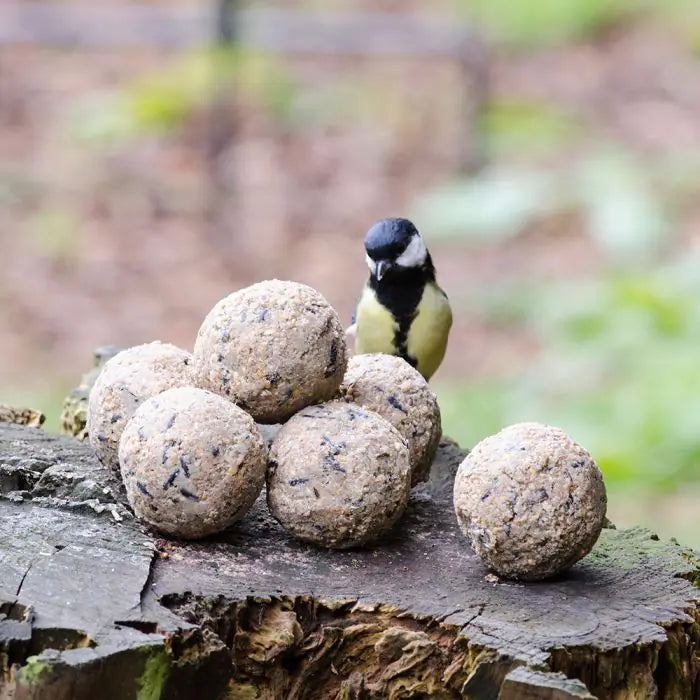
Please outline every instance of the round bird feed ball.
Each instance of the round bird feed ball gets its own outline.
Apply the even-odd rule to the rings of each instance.
[[[267,501],[272,514],[289,533],[304,541],[331,548],[349,548],[369,543],[391,528],[405,510],[410,490],[410,464],[407,444],[395,428],[379,415],[360,406],[340,401],[305,408],[283,425],[271,446],[267,476]]]
[[[589,453],[558,428],[530,422],[513,425],[481,441],[459,466],[454,485],[454,504],[459,525],[477,554],[488,567],[502,577],[521,580],[538,580],[553,576],[577,562],[591,550],[598,538],[605,518],[607,501],[602,475]]]
[[[427,480],[432,462],[441,436],[441,418],[437,399],[424,377],[419,372],[400,357],[384,354],[361,354],[350,358],[341,389],[342,398],[376,412],[391,423],[407,441],[409,449],[412,475],[412,485]]]
[[[90,443],[102,463],[118,470],[118,443],[125,425],[143,401],[170,388],[194,384],[192,354],[173,345],[156,341],[123,350],[107,361],[95,381],[88,398],[87,429]]]
[[[137,410],[125,428],[119,446],[119,460],[128,500],[136,515],[164,534],[183,539],[194,539],[221,531],[243,516],[256,500],[264,483],[267,460],[267,451],[262,437],[253,420],[247,413],[219,395],[192,386],[168,390],[144,402]]]
[[[217,303],[207,316],[198,332],[194,350],[195,375],[198,386],[228,397],[251,414],[259,423],[283,422],[303,407],[328,400],[334,396],[341,382],[347,363],[344,329],[336,312],[320,293],[308,286],[293,282],[273,280],[258,283],[233,293]]]

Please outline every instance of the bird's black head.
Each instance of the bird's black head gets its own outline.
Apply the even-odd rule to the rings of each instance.
[[[433,268],[430,256],[418,231],[412,222],[403,218],[390,218],[378,221],[370,228],[365,237],[366,260],[371,274],[379,281],[385,276],[389,277],[417,271],[431,272]]]

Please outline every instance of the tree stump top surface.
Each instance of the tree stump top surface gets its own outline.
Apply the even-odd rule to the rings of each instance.
[[[306,635],[298,600],[310,601],[349,622],[366,624],[374,616],[432,637],[449,633],[454,646],[461,638],[471,654],[488,652],[488,662],[478,664],[465,675],[461,692],[500,687],[509,670],[524,665],[580,678],[597,691],[630,683],[630,663],[643,687],[656,687],[660,695],[680,687],[697,692],[700,592],[691,582],[700,579],[698,556],[674,543],[660,542],[649,531],[605,529],[592,553],[556,580],[527,584],[501,581],[489,576],[458,529],[452,506],[452,480],[465,452],[448,440],[441,443],[429,482],[413,489],[408,511],[392,532],[371,548],[342,551],[324,550],[290,539],[268,513],[263,494],[245,518],[225,533],[195,543],[160,539],[132,519],[117,478],[98,463],[88,447],[71,438],[51,436],[38,429],[0,424],[0,611],[0,650],[10,649],[9,658],[25,670],[30,653],[59,654],[61,664],[81,664],[126,649],[159,644],[164,636],[195,631],[201,624],[196,602],[217,600],[269,609],[283,599]],[[685,649],[693,661],[686,677],[675,666],[660,679],[656,669],[675,633],[686,635]],[[623,676],[602,668],[601,658],[612,662],[627,653]],[[305,644],[292,624],[294,644]]]

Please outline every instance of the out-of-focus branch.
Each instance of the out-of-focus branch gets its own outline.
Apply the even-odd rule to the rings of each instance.
[[[235,183],[230,183],[225,171],[231,170],[231,149],[236,133],[236,119],[235,80],[230,77],[221,80],[216,86],[209,109],[206,148],[206,168],[209,178],[209,187],[206,218],[204,235],[229,274],[235,275],[237,259],[235,247],[236,229],[235,221],[236,209],[236,198]],[[214,29],[217,45],[223,49],[233,49],[238,40],[236,4],[236,0],[218,0]]]

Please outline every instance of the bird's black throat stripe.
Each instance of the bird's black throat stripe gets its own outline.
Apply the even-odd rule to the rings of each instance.
[[[412,323],[416,316],[426,283],[435,281],[435,271],[429,256],[423,266],[414,268],[394,268],[380,281],[374,275],[370,275],[369,286],[374,291],[379,302],[390,311],[397,324],[397,328],[394,335],[394,344],[397,354],[413,366],[417,367],[417,359],[409,355],[407,347],[408,336]]]

